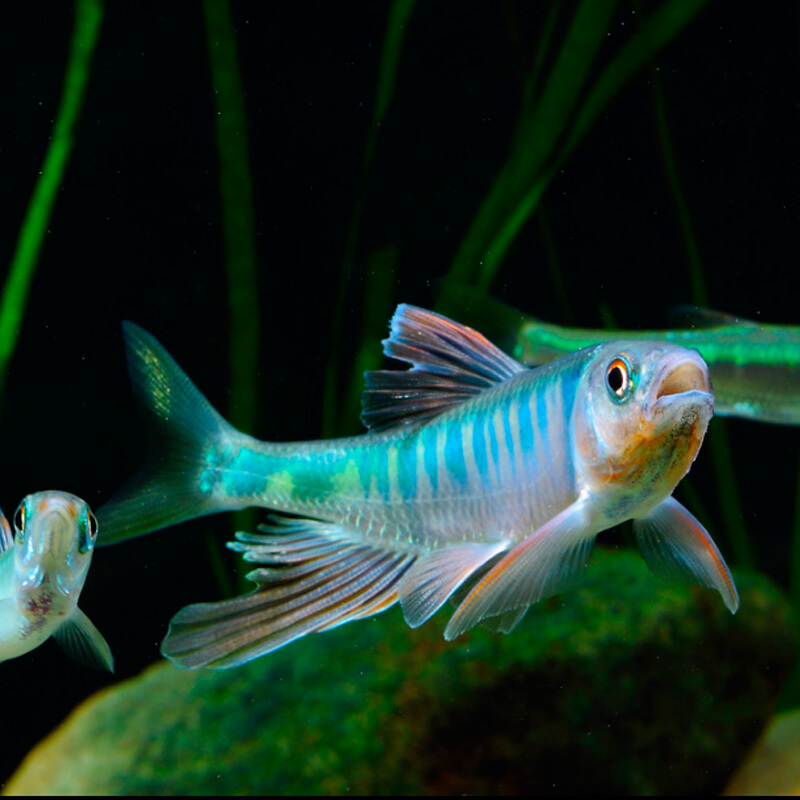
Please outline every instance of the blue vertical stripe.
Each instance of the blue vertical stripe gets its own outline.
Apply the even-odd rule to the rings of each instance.
[[[460,486],[467,486],[467,478],[466,465],[464,457],[463,442],[463,426],[460,421],[449,423],[446,429],[445,451],[444,453],[445,465],[449,475],[454,482]]]
[[[533,453],[533,433],[529,398],[529,394],[526,393],[521,397],[519,409],[519,437],[521,450],[526,459],[530,457]]]
[[[496,468],[499,464],[499,453],[495,427],[493,423],[493,414],[487,413],[484,415],[489,432],[490,444],[492,462]]]
[[[414,499],[417,494],[416,446],[416,439],[413,437],[408,437],[403,441],[398,443],[398,479],[401,493],[404,500]]]
[[[434,495],[438,490],[438,468],[436,446],[437,425],[431,425],[422,429],[421,434],[424,446],[424,463],[426,472],[431,483],[432,488]]]
[[[483,483],[487,483],[488,474],[487,451],[484,426],[486,423],[486,418],[482,415],[476,415],[474,422],[472,436],[472,450],[478,473]]]
[[[502,410],[503,427],[504,431],[505,444],[508,451],[509,461],[511,466],[512,476],[516,479],[516,465],[514,455],[514,442],[511,429],[510,420],[510,403],[506,403]],[[516,402],[515,398],[511,397],[509,402]]]
[[[387,501],[389,500],[390,486],[388,473],[389,451],[387,446],[376,451],[376,469],[375,469],[377,480],[378,490],[381,496]]]

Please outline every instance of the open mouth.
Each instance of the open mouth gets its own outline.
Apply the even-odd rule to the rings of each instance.
[[[660,424],[674,425],[677,414],[687,423],[692,419],[694,424],[703,418],[706,424],[713,414],[714,406],[713,390],[707,367],[699,356],[695,358],[682,353],[666,360],[654,382],[652,400],[643,410],[645,417]]]
[[[658,385],[655,397],[656,401],[665,397],[696,391],[710,394],[712,390],[710,380],[707,369],[693,361],[684,361],[675,366],[667,368]]]

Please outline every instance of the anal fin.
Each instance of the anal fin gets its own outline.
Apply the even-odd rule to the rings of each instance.
[[[346,532],[329,523],[305,519],[296,519],[260,528],[264,534],[236,534],[240,541],[231,544],[232,548],[244,552],[245,559],[269,565],[252,571],[247,577],[258,585],[251,594],[221,602],[195,604],[182,609],[173,618],[160,652],[179,666],[188,668],[205,667],[225,668],[239,665],[278,648],[306,634],[329,629],[349,621],[380,612],[396,601],[396,586],[414,561],[414,556],[380,549],[352,541]]]

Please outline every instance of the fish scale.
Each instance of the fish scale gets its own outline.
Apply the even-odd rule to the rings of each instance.
[[[656,575],[696,581],[718,591],[731,612],[738,608],[738,594],[724,560],[702,525],[669,495],[695,459],[714,407],[707,367],[699,354],[673,344],[642,341],[609,342],[581,350],[534,369],[526,369],[477,332],[432,312],[401,304],[394,315],[384,349],[388,356],[408,363],[411,369],[367,372],[362,417],[370,432],[360,436],[319,442],[269,443],[235,430],[208,403],[155,338],[128,322],[124,330],[133,385],[148,422],[153,453],[146,467],[98,513],[106,544],[206,514],[252,506],[279,512],[255,533],[240,533],[229,546],[258,567],[247,576],[256,584],[253,593],[221,602],[191,604],[174,616],[161,651],[181,667],[233,667],[299,638],[385,610],[398,601],[409,626],[421,625],[453,596],[458,605],[444,632],[450,640],[482,620],[507,634],[519,623],[530,603],[567,589],[583,574],[597,533],[632,518],[641,553]]]

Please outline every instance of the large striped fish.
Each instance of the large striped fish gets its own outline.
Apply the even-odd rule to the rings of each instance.
[[[154,337],[128,322],[124,328],[134,388],[146,412],[158,450],[144,471],[98,512],[104,544],[205,514],[257,505],[296,516],[274,516],[259,534],[239,533],[229,546],[260,566],[247,576],[257,585],[253,593],[227,601],[189,605],[173,618],[161,652],[182,667],[230,667],[260,656],[297,638],[380,612],[399,600],[408,625],[418,627],[455,594],[458,605],[444,632],[450,640],[482,620],[498,631],[511,632],[531,603],[566,589],[586,566],[597,533],[633,517],[640,551],[653,571],[666,577],[694,580],[717,590],[732,613],[738,608],[738,595],[726,564],[704,527],[670,495],[695,458],[714,408],[707,367],[697,352],[666,343],[620,341],[593,346],[534,369],[526,369],[473,330],[432,312],[401,304],[394,315],[384,353],[412,365],[412,370],[367,372],[362,417],[370,431],[362,436],[317,442],[266,443],[235,430],[208,403]]]

